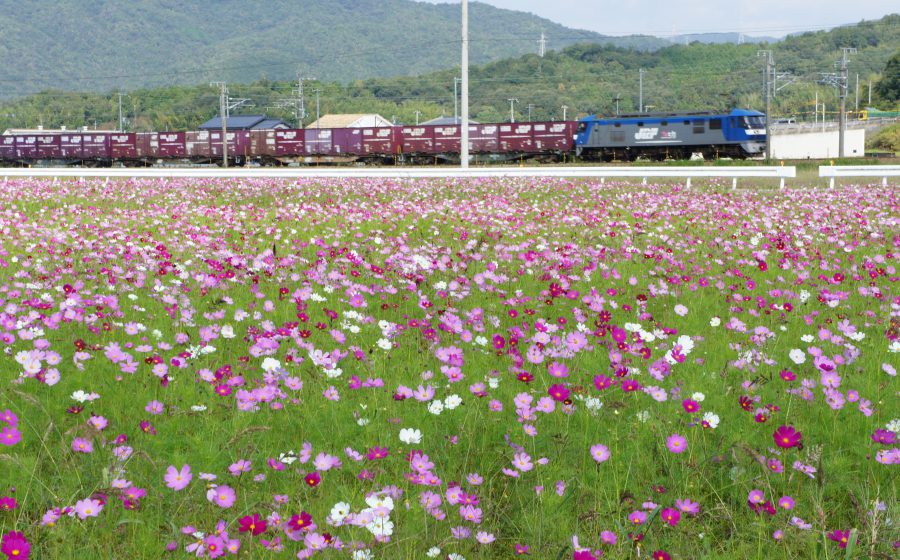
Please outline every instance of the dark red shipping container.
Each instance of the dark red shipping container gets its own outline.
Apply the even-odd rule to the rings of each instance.
[[[361,155],[363,152],[362,133],[362,129],[358,128],[341,128],[339,129],[332,129],[332,148],[331,155],[339,156],[342,155]]]
[[[501,124],[499,128],[499,143],[501,152],[528,153],[534,153],[533,123],[511,123],[509,124]]]
[[[137,155],[136,144],[136,134],[132,133],[117,133],[110,135],[110,155],[115,160],[131,160],[135,159]]]
[[[499,142],[498,138],[499,130],[499,125],[495,124],[479,124],[477,125],[470,125],[469,130],[469,146],[471,154],[488,153],[497,153],[499,150]]]
[[[17,135],[15,139],[15,153],[17,158],[24,159],[35,159],[37,156],[37,135]]]
[[[332,155],[332,129],[304,129],[304,153],[308,155]]]
[[[250,153],[256,157],[265,156],[273,156],[277,155],[276,139],[275,130],[250,130]]]
[[[227,140],[228,158],[234,158],[239,157],[246,158],[249,154],[250,144],[249,131],[232,131],[227,133]],[[222,154],[222,135],[221,131],[209,131],[209,147],[211,156],[215,158],[221,158]]]
[[[86,160],[110,160],[110,134],[106,133],[82,133],[82,158]]]
[[[573,137],[576,123],[565,121],[563,122],[548,122],[534,123],[534,150],[537,152],[553,152],[570,151],[573,147],[574,141]]]
[[[399,127],[381,127],[379,128],[372,128],[362,129],[362,153],[368,155],[379,155],[390,156],[398,153],[401,147],[399,143]]]
[[[36,152],[36,157],[43,159],[48,159],[59,158],[60,154],[60,137],[57,135],[41,135],[37,137]]]
[[[434,152],[439,153],[459,153],[461,149],[461,126],[451,125],[453,126],[442,126],[434,126]]]
[[[153,132],[136,133],[136,158],[149,160],[158,158],[159,142],[159,133]]]
[[[284,129],[275,131],[276,145],[276,156],[299,156],[305,153],[304,145],[305,135],[305,131],[301,129]]]
[[[185,133],[185,149],[187,157],[196,158],[207,158],[211,157],[210,145],[209,141],[210,133],[207,131],[194,131]]]
[[[434,154],[434,126],[415,126],[403,127],[401,130],[401,138],[402,152],[406,154]]]
[[[60,157],[65,159],[76,160],[82,159],[83,150],[82,145],[82,138],[81,134],[62,134],[60,137]]]
[[[162,158],[185,158],[188,154],[186,144],[186,132],[158,132],[158,145],[155,153],[155,157]]]
[[[5,160],[14,160],[16,156],[15,143],[15,136],[0,136],[0,159]]]

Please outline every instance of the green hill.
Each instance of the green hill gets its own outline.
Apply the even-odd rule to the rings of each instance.
[[[763,59],[757,56],[759,49],[772,49],[777,71],[789,73],[778,80],[772,115],[812,120],[816,94],[830,120],[836,119],[837,89],[821,82],[823,73],[835,72],[834,62],[840,58],[842,46],[857,48],[849,63],[850,86],[848,108],[854,109],[858,93],[861,108],[867,106],[869,80],[876,84],[889,59],[900,51],[900,15],[891,15],[876,21],[791,37],[774,44],[692,44],[645,51],[595,44],[577,44],[539,56],[531,54],[475,66],[471,69],[471,117],[484,122],[509,120],[510,99],[515,99],[516,120],[541,120],[562,119],[562,105],[568,106],[567,118],[596,112],[614,114],[617,101],[622,112],[634,112],[638,107],[640,69],[644,70],[644,105],[655,111],[719,109],[736,106],[763,110]],[[344,82],[318,80],[306,82],[308,120],[315,117],[315,89],[319,90],[321,113],[352,112],[377,112],[401,122],[415,122],[417,110],[421,120],[453,114],[453,81],[458,72],[453,68],[415,77],[374,78]],[[110,125],[116,123],[116,94],[72,93],[49,89],[41,93],[0,104],[0,130],[8,127]],[[190,129],[218,113],[217,92],[202,80],[196,86],[132,90],[124,97],[123,108],[131,129]],[[293,83],[274,80],[259,80],[250,84],[231,84],[232,96],[250,98],[255,105],[251,112],[264,112],[293,121],[293,114],[272,108],[278,100],[292,95]],[[880,100],[876,91],[872,102],[888,109],[889,100]]]
[[[89,91],[222,81],[248,83],[262,78],[283,79],[295,77],[298,65],[306,75],[329,81],[345,81],[376,76],[417,75],[452,66],[459,57],[460,10],[458,5],[424,3],[407,0],[237,0],[60,0],[52,2],[24,0],[4,3],[0,14],[0,78],[3,84],[1,96],[7,98],[52,87],[68,90]],[[542,31],[548,35],[548,48],[560,48],[574,43],[588,41],[651,49],[668,44],[666,40],[648,37],[609,38],[592,32],[570,29],[534,15],[502,9],[475,2],[470,6],[471,58],[474,64],[535,52]]]

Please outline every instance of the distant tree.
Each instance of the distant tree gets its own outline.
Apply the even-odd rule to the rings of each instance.
[[[888,61],[883,72],[881,80],[875,86],[874,91],[880,99],[890,103],[895,103],[900,101],[900,51],[898,51]]]

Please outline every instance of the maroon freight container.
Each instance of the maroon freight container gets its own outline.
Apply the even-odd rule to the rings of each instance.
[[[110,134],[106,133],[93,133],[87,132],[81,134],[82,138],[82,159],[89,160],[110,160]]]
[[[154,159],[158,159],[159,141],[159,133],[153,132],[136,133],[136,157],[145,160]]]
[[[339,129],[332,129],[332,148],[331,155],[359,155],[363,153],[362,140],[362,129],[358,128],[341,128]]]
[[[397,153],[401,148],[398,141],[399,131],[399,127],[382,127],[374,128],[362,129],[362,153],[368,155],[380,155],[389,156]]]
[[[574,127],[575,123],[565,121],[561,122],[550,122],[534,123],[534,148],[536,152],[554,152],[571,151],[574,143]]]
[[[501,124],[499,128],[499,143],[501,152],[526,153],[534,152],[533,123],[511,123],[509,124]]]
[[[276,145],[276,156],[300,156],[305,152],[304,147],[305,131],[301,129],[284,129],[275,131]]]
[[[41,135],[37,137],[36,150],[36,157],[42,159],[52,159],[60,157],[60,137],[57,135]]]
[[[332,155],[332,129],[304,129],[304,152],[308,155]]]
[[[73,134],[62,134],[60,137],[60,157],[67,159],[81,159],[83,153],[82,142],[82,138],[81,134]]]
[[[250,130],[250,154],[255,157],[268,156],[273,156],[277,155],[276,139],[275,130]]]
[[[188,153],[186,145],[186,132],[158,132],[158,146],[153,156],[160,158],[183,158],[187,157]]]
[[[15,154],[17,158],[24,159],[35,159],[37,156],[37,136],[33,135],[17,135],[15,139]]]
[[[497,153],[499,150],[499,143],[498,139],[499,127],[497,124],[479,124],[477,125],[470,125],[469,130],[469,141],[470,153],[474,154],[479,153]]]
[[[15,137],[10,135],[11,136],[0,136],[0,160],[14,160],[16,156],[15,145]]]
[[[185,151],[187,157],[196,158],[207,158],[211,157],[211,153],[209,140],[210,134],[208,131],[193,131],[185,133]]]
[[[136,144],[136,134],[132,133],[117,133],[110,135],[110,154],[113,160],[131,160],[135,159],[137,155]]]
[[[454,125],[450,126],[434,126],[434,151],[438,153],[459,153],[461,149],[461,126]]]
[[[402,152],[408,154],[431,154],[435,153],[434,146],[434,126],[424,126],[404,127],[401,130],[401,138]]]
[[[228,158],[245,157],[249,154],[249,131],[232,131],[226,133],[228,154]],[[221,158],[222,154],[222,131],[209,131],[209,147],[211,156],[215,158]]]

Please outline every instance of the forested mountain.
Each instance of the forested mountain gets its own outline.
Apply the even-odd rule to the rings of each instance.
[[[403,0],[85,0],[0,0],[0,98],[29,93],[52,87],[72,91],[102,91],[118,88],[195,84],[213,80],[248,83],[262,78],[287,79],[296,75],[298,65],[304,74],[328,81],[341,81],[378,76],[418,75],[453,66],[459,58],[460,5],[434,4]],[[642,48],[656,48],[670,43],[653,37],[612,38],[586,31],[573,30],[530,14],[495,8],[482,2],[470,3],[471,62],[483,63],[537,51],[541,32],[547,33],[547,48],[558,49],[577,42],[595,42]]]
[[[471,70],[471,117],[483,121],[509,120],[511,98],[517,120],[561,119],[565,104],[568,118],[595,112],[615,114],[617,96],[620,112],[636,111],[639,104],[639,71],[643,68],[644,106],[653,111],[719,109],[735,106],[764,110],[763,79],[764,59],[757,56],[760,49],[772,50],[778,76],[772,115],[812,119],[816,94],[829,119],[836,119],[837,89],[822,75],[836,72],[835,64],[845,46],[858,49],[849,58],[849,110],[868,105],[870,78],[873,85],[873,103],[887,109],[896,102],[893,97],[879,97],[878,82],[890,58],[900,52],[900,15],[890,15],[877,21],[795,36],[770,44],[676,45],[649,52],[594,44],[575,44],[542,57],[532,54],[475,66]],[[377,112],[401,122],[415,122],[417,110],[421,120],[454,113],[453,84],[458,70],[450,69],[414,77],[375,78],[348,82],[318,80],[305,82],[307,123],[315,117],[317,89],[322,114],[340,112]],[[50,91],[0,104],[0,131],[8,127],[116,125],[118,98],[113,91],[100,94]],[[131,90],[123,97],[123,110],[131,130],[191,129],[218,112],[218,93],[204,81],[194,86]],[[251,99],[255,106],[247,112],[264,112],[295,122],[291,112],[272,109],[278,100],[294,95],[295,82],[260,80],[250,84],[231,84],[231,95]]]

